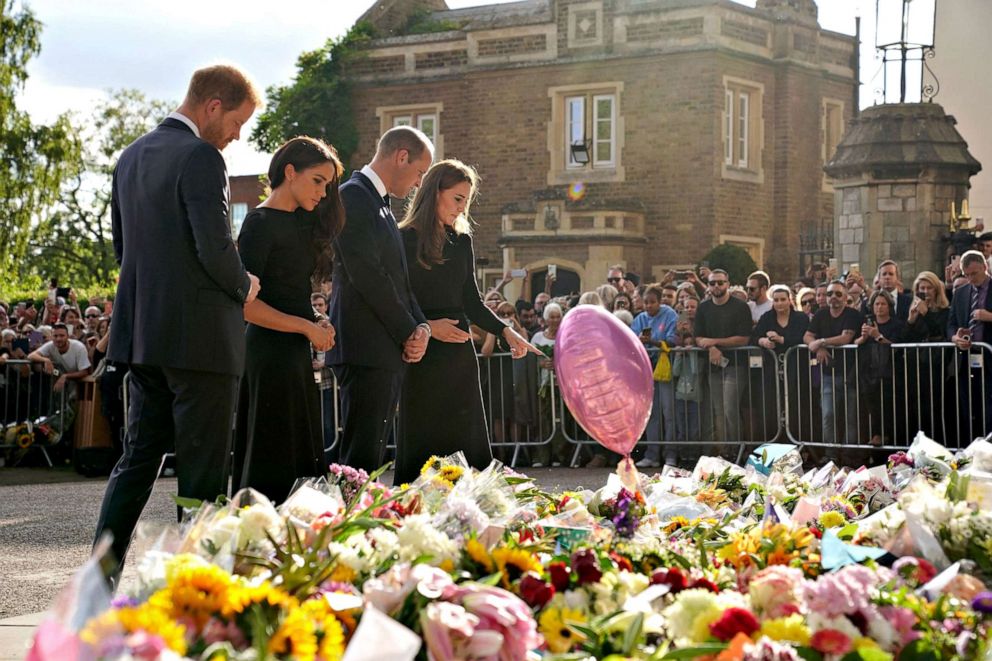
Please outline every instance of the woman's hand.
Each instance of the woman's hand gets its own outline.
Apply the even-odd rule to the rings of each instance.
[[[759,338],[758,342],[759,346],[770,350],[774,350],[774,343],[769,337]]]
[[[458,328],[457,324],[457,320],[445,318],[428,321],[431,329],[431,336],[439,341],[451,343],[463,343],[468,341],[472,338],[469,333]]]
[[[317,323],[311,322],[307,330],[306,336],[317,351],[329,351],[334,345],[335,329],[328,323],[325,327]]]
[[[768,340],[774,343],[780,344],[784,344],[785,339],[782,335],[774,331],[769,331],[766,336]]]
[[[545,357],[545,354],[519,334],[517,331],[510,327],[503,330],[503,336],[510,345],[511,356],[515,359],[519,359],[524,357],[529,352],[541,357]]]

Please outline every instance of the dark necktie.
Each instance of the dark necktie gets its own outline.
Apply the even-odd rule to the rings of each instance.
[[[974,314],[978,307],[980,289],[972,284],[972,289],[970,299],[969,311],[968,315],[969,329],[973,331],[978,323],[974,318]]]

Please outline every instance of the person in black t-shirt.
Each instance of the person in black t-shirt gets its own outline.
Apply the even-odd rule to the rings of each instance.
[[[708,350],[709,366],[708,378],[704,380],[704,390],[702,424],[702,437],[723,442],[736,443],[741,441],[740,389],[745,381],[744,370],[747,358],[737,351],[725,356],[723,350],[747,345],[752,327],[751,312],[746,303],[729,295],[729,277],[725,271],[717,269],[710,272],[708,280],[712,298],[699,304],[694,324],[694,331],[697,346]]]
[[[850,344],[861,331],[864,319],[861,313],[847,306],[847,290],[843,281],[835,280],[827,286],[827,307],[817,311],[804,338],[810,352],[815,355],[822,374],[821,400],[823,443],[837,444],[836,419],[839,413],[845,413],[845,437],[840,442],[856,443],[858,435],[858,419],[856,413],[856,387],[854,379],[854,352],[849,350],[835,350],[835,348]]]
[[[879,289],[873,293],[868,304],[872,314],[865,320],[860,335],[853,342],[860,347],[859,353],[862,360],[859,368],[864,404],[863,418],[867,413],[870,442],[872,446],[895,443],[908,443],[905,414],[908,403],[900,395],[904,387],[903,369],[893,367],[897,357],[893,356],[890,345],[904,341],[908,324],[895,316],[893,297],[887,290]],[[900,364],[905,356],[897,356]]]

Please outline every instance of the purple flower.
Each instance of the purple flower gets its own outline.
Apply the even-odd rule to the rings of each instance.
[[[118,609],[137,606],[139,602],[135,598],[125,595],[116,595],[111,602],[111,608]]]
[[[972,600],[971,607],[977,612],[985,614],[992,614],[992,592],[987,591],[981,592]]]

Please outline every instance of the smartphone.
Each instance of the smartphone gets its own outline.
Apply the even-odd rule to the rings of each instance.
[[[838,273],[838,258],[829,258],[828,263],[828,268],[832,270],[834,273]]]
[[[859,264],[852,264],[849,270],[850,275],[851,274],[856,274],[860,275],[860,268]]]
[[[56,296],[65,299],[67,299],[72,288],[66,287],[57,287],[56,290]]]
[[[922,300],[926,300],[927,297],[925,293],[921,292],[917,292],[915,297]]]
[[[557,264],[549,264],[547,268],[547,276],[552,278],[556,278],[557,274]]]
[[[511,277],[516,278],[525,278],[527,274],[527,269],[514,269],[510,271]]]
[[[875,320],[873,316],[874,315],[866,315],[866,318],[865,323],[870,326],[874,326],[875,324]]]

